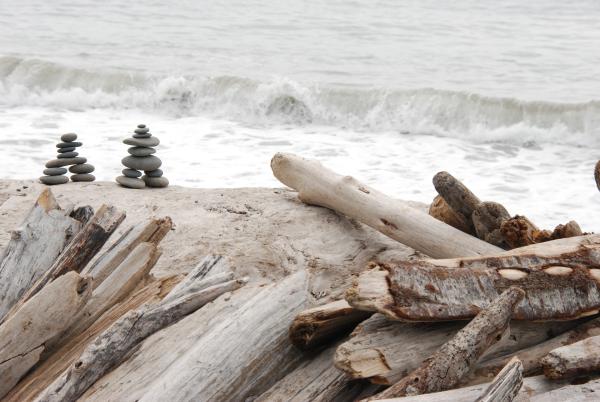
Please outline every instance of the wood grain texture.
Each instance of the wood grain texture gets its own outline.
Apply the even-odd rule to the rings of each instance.
[[[542,368],[545,376],[551,379],[567,378],[600,370],[600,335],[596,335],[568,345],[560,347],[549,352],[541,361]]]
[[[507,364],[498,374],[482,395],[475,402],[512,402],[518,394],[523,384],[523,366],[520,360],[514,357]]]

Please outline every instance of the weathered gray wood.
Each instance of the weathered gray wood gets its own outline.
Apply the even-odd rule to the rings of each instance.
[[[504,221],[510,219],[510,215],[503,205],[495,202],[482,202],[474,209],[472,216],[472,220],[476,233],[479,238],[504,249],[507,249],[511,248],[505,240],[501,231],[501,227]]]
[[[600,335],[597,335],[553,350],[541,359],[541,363],[545,377],[552,379],[566,378],[600,370]]]
[[[147,305],[126,314],[96,338],[86,349],[73,365],[38,396],[35,401],[54,401],[58,402],[75,401],[98,379],[120,362],[132,351],[134,347],[150,335],[179,320],[225,293],[239,288],[244,282],[239,280],[234,280],[212,286],[198,292],[183,295],[174,300],[159,303],[155,305]]]
[[[316,161],[306,159],[290,154],[277,153],[272,159],[271,166],[274,174],[282,183],[297,190],[299,199],[307,204],[323,206],[340,212],[363,223],[404,244],[435,258],[474,256],[498,253],[501,249],[458,230],[432,217],[361,183],[349,176],[341,176],[326,168]]]
[[[344,300],[340,300],[303,311],[295,318],[290,327],[289,333],[291,342],[296,346],[302,349],[310,349],[321,346],[335,339],[347,334],[359,323],[369,317],[371,313],[358,310],[353,308]]]
[[[452,209],[441,196],[437,195],[432,202],[428,211],[429,215],[468,234],[475,235],[472,223],[463,216]]]
[[[40,292],[26,303],[12,316],[5,321],[0,327],[0,398],[4,396],[17,382],[38,360],[45,346],[45,342],[63,332],[73,320],[76,314],[85,303],[90,295],[89,279],[80,277],[77,273],[71,272],[58,278],[49,284]]]
[[[462,321],[431,323],[417,323],[390,321],[380,314],[376,314],[356,327],[349,339],[338,347],[334,360],[336,366],[352,378],[359,379],[368,379],[374,383],[391,385],[417,368],[424,360],[455,335],[466,323]],[[488,381],[501,370],[507,362],[503,357],[526,348],[532,347],[576,326],[580,321],[542,322],[512,321],[506,335],[485,353],[476,365],[475,374],[469,374],[470,382],[477,383]],[[494,361],[493,366],[487,368],[486,363]]]
[[[526,290],[528,295],[515,309],[514,318],[521,320],[550,320],[571,319],[595,313],[600,307],[600,245],[585,245],[561,254],[544,253],[536,254],[501,255],[488,257],[445,260],[433,260],[376,265],[373,269],[362,272],[354,285],[347,293],[346,298],[352,307],[384,313],[393,319],[419,321],[454,320],[472,317],[507,288],[514,285]]]
[[[185,279],[180,282],[165,298],[165,300],[170,300],[178,297],[182,294],[196,292],[213,285],[221,282],[233,279],[233,273],[227,259],[220,255],[208,255],[194,268],[186,275]]]
[[[469,222],[471,221],[472,214],[480,203],[480,199],[474,194],[461,182],[447,172],[443,171],[436,174],[433,179],[433,184],[436,190],[440,195],[452,209],[461,215]]]
[[[504,292],[489,306],[478,314],[477,316],[417,369],[394,385],[370,399],[372,400],[442,391],[452,388],[457,385],[462,378],[490,346],[501,339],[502,335],[508,326],[514,307],[525,295],[524,291],[515,287],[511,287]]]
[[[511,402],[515,399],[523,384],[523,366],[519,358],[513,357],[494,379],[483,394],[475,402]]]
[[[596,402],[599,400],[600,388],[600,380],[597,379],[580,385],[569,385],[544,393],[537,394],[529,399],[529,402]]]
[[[68,216],[68,212],[61,210],[50,189],[46,189],[41,194],[19,228],[11,233],[11,240],[0,257],[0,322],[2,322],[6,314],[30,287],[48,270],[64,248],[72,238],[81,228],[81,223]]]

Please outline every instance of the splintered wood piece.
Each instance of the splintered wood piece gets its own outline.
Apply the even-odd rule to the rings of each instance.
[[[476,234],[479,238],[504,249],[510,248],[511,247],[507,244],[501,231],[501,227],[504,221],[510,219],[510,215],[506,209],[501,204],[494,202],[481,202],[475,209],[472,215],[472,219]]]
[[[465,219],[465,217],[453,210],[440,195],[437,195],[432,202],[429,209],[429,215],[439,220],[464,232],[472,235],[476,234],[473,228],[470,220]]]
[[[371,313],[352,308],[345,300],[340,300],[304,311],[297,315],[290,327],[289,333],[290,339],[294,345],[301,349],[311,349],[320,346],[349,333],[357,324],[369,317]]]
[[[518,253],[489,257],[407,262],[400,262],[390,265],[380,264],[360,274],[353,287],[348,290],[346,297],[350,305],[359,309],[380,312],[393,319],[416,321],[436,321],[464,319],[473,316],[506,289],[511,286],[518,286],[527,292],[528,297],[516,307],[513,318],[520,320],[553,320],[572,319],[595,313],[600,307],[600,245],[580,246],[569,252],[555,254],[552,242],[548,242],[546,251],[538,254]]]
[[[220,255],[208,255],[195,267],[186,275],[185,279],[178,284],[165,298],[167,300],[173,299],[185,293],[190,293],[199,291],[212,285],[233,279],[233,272],[226,258]],[[206,276],[210,273],[210,276]]]
[[[0,322],[2,322],[6,315],[13,306],[34,283],[48,271],[60,253],[82,226],[80,222],[68,216],[66,211],[61,210],[50,189],[46,189],[42,192],[18,229],[11,232],[11,239],[0,257]]]
[[[447,172],[443,171],[436,174],[433,179],[433,185],[438,193],[452,209],[464,217],[466,221],[471,222],[471,216],[481,201],[478,197],[474,194],[461,182]]]
[[[82,223],[82,224],[86,224],[93,216],[94,214],[94,210],[92,206],[87,205],[85,206],[81,206],[74,209],[70,214],[71,217],[76,220]]]
[[[26,303],[0,326],[0,390],[0,398],[4,396],[30,368],[36,364],[45,347],[45,342],[62,333],[73,320],[76,314],[89,298],[90,292],[89,279],[81,277],[76,272],[69,272],[50,283],[40,292]]]
[[[600,370],[600,335],[597,335],[553,350],[541,360],[544,374],[551,379],[557,379],[570,377]]]
[[[159,303],[155,305],[146,305],[127,313],[102,333],[88,346],[77,360],[58,378],[35,399],[39,402],[46,401],[75,401],[98,379],[123,360],[135,346],[152,334],[170,325],[215,299],[225,293],[238,289],[245,282],[240,280],[233,280],[209,287],[199,292],[184,295],[174,300]]]
[[[502,370],[498,374],[486,390],[475,402],[512,402],[516,397],[523,384],[523,366],[521,362],[518,358],[512,358]]]
[[[317,161],[304,159],[295,155],[278,153],[272,158],[271,167],[276,178],[286,185],[298,191],[298,198],[307,204],[321,206],[332,209],[361,222],[406,245],[435,258],[443,258],[497,254],[501,249],[467,234],[407,205],[401,201],[393,199],[361,183],[349,176],[341,176],[326,168]]]
[[[511,287],[504,292],[485,309],[481,311],[478,315],[418,368],[400,381],[384,391],[374,396],[373,400],[443,391],[455,386],[490,346],[500,340],[509,323],[514,307],[525,295],[524,291],[515,287]]]

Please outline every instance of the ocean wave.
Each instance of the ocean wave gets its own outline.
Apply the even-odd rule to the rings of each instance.
[[[7,107],[38,106],[76,110],[95,108],[139,109],[179,116],[204,115],[254,124],[314,124],[340,127],[357,131],[396,131],[405,134],[415,133],[457,137],[477,141],[534,141],[538,142],[561,141],[584,143],[600,137],[600,100],[580,103],[557,103],[482,96],[471,93],[427,88],[406,90],[398,89],[344,89],[319,86],[304,86],[287,78],[277,78],[264,82],[241,77],[224,76],[218,77],[172,76],[160,77],[137,73],[94,71],[69,67],[41,60],[10,57],[0,57],[0,105]]]

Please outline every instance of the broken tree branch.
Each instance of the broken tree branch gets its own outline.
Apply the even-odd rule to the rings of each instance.
[[[498,374],[483,394],[475,402],[512,402],[519,392],[523,384],[523,366],[521,362],[518,358],[512,358],[502,370]]]
[[[476,234],[472,226],[471,221],[466,219],[461,215],[453,210],[440,195],[437,195],[432,202],[428,211],[429,215],[457,229],[469,234],[474,235]]]
[[[600,334],[553,350],[541,360],[541,362],[545,376],[551,379],[557,379],[571,377],[595,371],[600,370]]]

